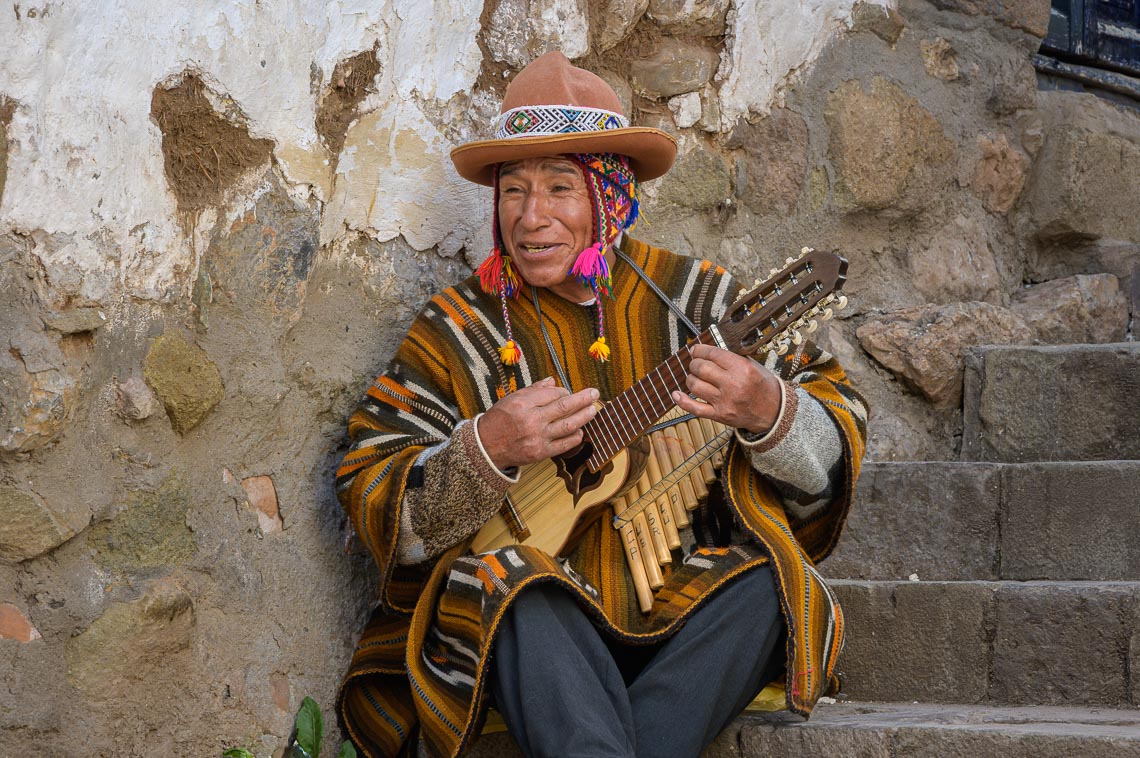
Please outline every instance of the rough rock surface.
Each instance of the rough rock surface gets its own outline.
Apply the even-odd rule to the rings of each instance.
[[[869,93],[859,81],[847,81],[832,92],[828,100],[827,121],[831,131],[829,150],[847,203],[871,210],[894,208],[916,210],[929,202],[931,193],[936,192],[949,178],[949,169],[956,154],[954,143],[947,139],[936,118],[917,101],[896,84],[880,76],[874,76]]]
[[[719,56],[712,50],[673,38],[666,38],[657,45],[651,54],[630,64],[630,83],[636,92],[648,98],[666,98],[685,93],[696,91],[711,80],[719,64]]]
[[[866,322],[856,330],[861,345],[880,363],[920,391],[935,404],[942,406],[956,406],[961,399],[963,375],[962,361],[967,348],[978,345],[1003,344],[1024,344],[1032,341],[1032,332],[1022,319],[1008,309],[981,302],[968,302],[942,306],[928,306],[897,311]]]
[[[33,493],[0,484],[0,513],[4,514],[0,521],[0,560],[14,562],[24,561],[42,554],[56,547],[72,537],[77,532],[50,509],[44,501]]]
[[[892,46],[896,44],[906,25],[904,18],[895,8],[886,8],[878,4],[869,2],[857,2],[852,9],[850,23],[852,31],[859,32],[865,31],[873,33],[885,42]]]
[[[221,400],[224,392],[218,369],[202,349],[186,341],[178,334],[162,336],[155,340],[147,354],[144,369],[144,375],[147,383],[161,400],[175,430],[183,434],[198,425]]]
[[[676,173],[677,181],[661,186],[658,196],[659,203],[690,209],[710,209],[722,203],[730,196],[730,176],[727,164],[719,154],[703,146],[698,146],[680,156],[672,171]]]
[[[1018,347],[985,347],[970,351],[966,365],[966,386],[963,413],[962,459],[1000,462],[1126,460],[1140,459],[1140,405],[1134,401],[1140,391],[1140,345],[1133,342],[1097,345]]]
[[[951,44],[945,39],[939,38],[931,41],[925,40],[920,43],[925,70],[931,76],[946,81],[956,80],[960,75],[956,52]]]
[[[1106,343],[1124,341],[1129,319],[1129,306],[1127,298],[1120,288],[1118,278],[1110,274],[1093,275],[1079,275],[1027,287],[1014,293],[1010,307],[1035,331],[1037,340],[1043,344]]]
[[[1003,288],[994,253],[984,226],[976,219],[959,214],[936,233],[928,245],[914,247],[909,260],[914,288],[931,303],[949,303],[974,300],[996,303],[1000,301]]]
[[[1006,135],[1002,134],[995,139],[979,137],[977,141],[981,156],[975,167],[972,188],[974,192],[982,201],[985,208],[990,212],[1004,214],[1009,212],[1018,200],[1024,186],[1030,163],[1029,159],[1019,150],[1011,145]]]
[[[151,587],[145,596],[137,602],[114,604],[84,632],[70,640],[67,647],[69,681],[89,697],[98,700],[113,698],[133,683],[145,683],[147,679],[169,667],[176,665],[176,657],[190,646],[195,626],[194,602],[187,590],[174,580],[162,580]]]
[[[786,216],[796,208],[804,187],[808,156],[808,131],[806,122],[800,115],[786,109],[775,109],[766,117],[754,123],[744,122],[737,125],[729,135],[727,147],[743,151],[743,160],[737,162],[738,175],[736,193],[753,212],[763,215],[774,212]]]
[[[672,33],[693,35],[716,36],[724,34],[726,26],[726,16],[733,4],[731,0],[650,0],[648,7],[648,16],[660,26],[667,29]]]
[[[1049,129],[1035,167],[1035,175],[1049,180],[1035,182],[1032,197],[1039,238],[1058,239],[1077,237],[1104,237],[1122,240],[1140,240],[1140,215],[1135,212],[1135,177],[1140,174],[1140,144],[1116,134],[1091,132],[1079,126],[1062,124]]]
[[[589,51],[590,27],[586,0],[497,0],[491,13],[490,25],[485,31],[486,45],[495,59],[518,69],[550,50],[560,50],[572,59],[585,55]]]
[[[969,15],[982,15],[989,16],[1012,28],[1023,30],[1039,38],[1045,38],[1048,24],[1050,4],[1044,0],[934,0],[934,4],[939,8]]]
[[[604,1],[592,7],[589,22],[592,50],[597,53],[602,53],[610,49],[627,37],[630,32],[641,19],[649,5],[649,0],[602,0]]]

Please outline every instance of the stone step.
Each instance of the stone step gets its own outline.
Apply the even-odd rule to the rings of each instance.
[[[840,598],[847,624],[846,642],[838,666],[843,683],[841,697],[860,700],[1037,705],[1100,705],[1126,708],[1140,706],[1140,582],[957,582],[833,580],[831,584]]]
[[[703,758],[801,758],[805,756],[857,756],[861,758],[1011,758],[1022,755],[1037,758],[1140,758],[1140,711],[1082,707],[1004,707],[965,705],[840,702],[819,704],[808,721],[790,713],[746,713],[734,720],[702,754]],[[512,739],[503,732],[479,737],[468,754],[472,758],[518,758],[522,755]],[[683,718],[684,705],[678,704],[678,718]]]
[[[825,575],[839,578],[901,580],[916,574],[920,580],[1140,580],[1140,494],[1140,460],[1011,464],[948,462],[869,463],[864,465],[846,529],[834,553],[819,566]]]
[[[734,721],[704,753],[704,758],[799,758],[803,756],[856,756],[870,758],[1011,758],[1017,755],[1038,758],[1140,758],[1140,712],[1095,708],[1049,707],[984,707],[965,705],[842,702],[819,705],[808,722],[790,713],[747,714]]]
[[[1026,346],[992,346],[975,348],[967,353],[965,365],[962,460],[1005,462],[1140,459],[1140,342],[1096,345]]]

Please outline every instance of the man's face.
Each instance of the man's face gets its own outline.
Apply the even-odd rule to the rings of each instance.
[[[568,273],[579,253],[592,243],[592,217],[588,190],[580,166],[567,159],[543,156],[505,163],[500,167],[498,212],[503,243],[517,270],[528,283],[550,289],[566,299],[583,302],[594,295]]]

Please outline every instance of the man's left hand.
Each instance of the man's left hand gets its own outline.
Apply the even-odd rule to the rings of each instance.
[[[779,415],[782,391],[779,379],[770,371],[751,359],[710,345],[698,344],[690,347],[691,360],[686,383],[690,396],[678,391],[673,393],[672,398],[678,407],[688,413],[756,434],[768,433]]]

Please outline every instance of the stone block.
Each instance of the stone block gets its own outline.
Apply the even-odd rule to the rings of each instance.
[[[847,625],[846,643],[838,665],[844,697],[865,700],[894,700],[972,703],[985,699],[989,664],[989,647],[985,621],[992,616],[996,584],[977,582],[874,582],[835,580],[830,583],[840,599]]]
[[[925,69],[928,75],[946,81],[952,81],[959,78],[959,68],[957,60],[957,53],[951,44],[945,39],[938,38],[933,40],[924,40],[919,44]]]
[[[559,50],[573,60],[589,53],[590,32],[589,15],[586,0],[496,0],[490,13],[490,22],[484,31],[484,38],[492,58],[516,69],[521,68],[544,53]]]
[[[735,126],[727,142],[728,148],[741,150],[743,154],[738,163],[738,179],[736,192],[746,206],[758,214],[774,213],[785,216],[795,210],[802,192],[807,172],[808,128],[806,123],[800,115],[783,108],[774,108],[768,116],[754,123],[742,122]]]
[[[75,334],[93,331],[101,326],[106,322],[107,318],[101,308],[76,308],[68,310],[48,313],[43,316],[43,320],[46,326],[63,334]]]
[[[928,245],[912,249],[908,258],[914,288],[931,304],[946,304],[967,301],[983,301],[997,304],[1004,289],[987,232],[979,218],[958,215],[936,232]]]
[[[1005,133],[993,138],[979,136],[976,141],[981,155],[975,166],[971,188],[974,193],[981,201],[986,210],[998,214],[1006,214],[1014,207],[1024,188],[1030,164],[1028,157],[1010,143]]]
[[[831,577],[902,580],[916,573],[922,581],[997,579],[1000,466],[920,461],[916,463],[869,463],[864,466],[844,533],[835,552],[819,566],[823,573]]]
[[[1140,497],[1140,461],[1036,463],[1004,467],[1002,475],[1001,575],[1006,580],[1140,580]]]
[[[670,181],[660,185],[657,199],[658,203],[696,210],[708,210],[724,202],[731,194],[729,169],[723,158],[717,153],[703,146],[698,146],[680,155],[670,174]]]
[[[740,728],[743,758],[797,758],[807,755],[926,758],[1007,758],[1011,756],[1031,756],[1045,758],[1140,756],[1140,717],[1133,711],[1099,708],[1005,707],[886,703],[840,703],[817,706],[809,722],[787,714],[744,715],[735,722]]]
[[[1038,237],[1044,241],[1085,237],[1135,241],[1140,240],[1140,213],[1136,212],[1136,177],[1140,175],[1140,144],[1119,134],[1088,130],[1078,126],[1061,123],[1047,130],[1043,148],[1037,157],[1031,194],[1034,221]]]
[[[648,98],[666,98],[685,93],[696,91],[711,81],[720,64],[720,55],[714,50],[673,38],[666,38],[661,41],[649,55],[630,63],[630,83],[635,91]]]
[[[939,8],[967,15],[975,15],[988,16],[1009,27],[1025,31],[1039,38],[1044,38],[1048,27],[1050,4],[1049,0],[934,0],[934,5]]]
[[[723,35],[726,30],[726,19],[729,8],[733,5],[731,0],[650,0],[648,7],[648,16],[672,35],[692,35],[715,36]]]
[[[829,94],[825,116],[830,130],[829,155],[836,168],[839,196],[843,204],[873,210],[891,209],[897,213],[912,213],[921,209],[951,177],[956,151],[955,144],[946,137],[938,119],[896,84],[876,75],[868,94],[860,81],[846,81]]]
[[[940,306],[924,306],[899,310],[868,320],[857,329],[856,334],[863,348],[879,362],[940,407],[957,406],[962,396],[963,378],[963,356],[969,348],[979,345],[1030,343],[1032,334],[1026,324],[1009,309],[981,302],[967,302]]]
[[[204,350],[176,335],[161,335],[151,345],[144,363],[144,379],[162,401],[174,429],[182,435],[197,426],[223,397],[224,392],[219,372]]]
[[[1013,462],[1080,460],[1140,460],[1140,343],[1118,343],[1102,345],[1023,347],[979,347],[967,354],[964,410],[962,460]]]
[[[1117,276],[1107,274],[1079,275],[1051,281],[1018,290],[1012,297],[1010,307],[1035,331],[1037,340],[1046,344],[1107,343],[1122,341],[1126,335],[1129,319],[1129,299],[1121,289]]]
[[[136,602],[114,604],[88,628],[67,642],[68,680],[93,700],[107,700],[123,694],[169,666],[171,658],[189,647],[195,623],[193,599],[184,588],[172,579],[164,579],[150,588],[145,596]],[[161,686],[162,678],[156,677],[151,686]]]
[[[649,0],[605,0],[594,7],[597,11],[591,11],[589,28],[592,52],[599,53],[607,51],[622,41],[640,20],[649,6]]]
[[[884,7],[876,3],[859,1],[853,6],[849,23],[852,31],[859,32],[864,31],[871,32],[893,47],[901,34],[906,25],[905,20],[899,12],[893,8]]]
[[[998,702],[1034,704],[1096,704],[1121,706],[1129,704],[1128,647],[1133,631],[1129,622],[1140,598],[1140,585],[1127,583],[1102,584],[1044,582],[1028,584],[1002,584],[997,593],[993,650],[992,674],[988,690],[988,699]]]
[[[57,514],[36,494],[8,486],[0,486],[0,542],[0,561],[19,562],[39,556],[56,547],[72,537],[76,532],[66,521]]]
[[[190,506],[190,496],[186,483],[176,476],[169,476],[155,492],[140,491],[129,494],[124,509],[115,518],[92,527],[88,536],[88,544],[94,547],[96,561],[103,569],[121,572],[137,572],[185,563],[193,554],[197,545],[194,534],[186,524]]]

